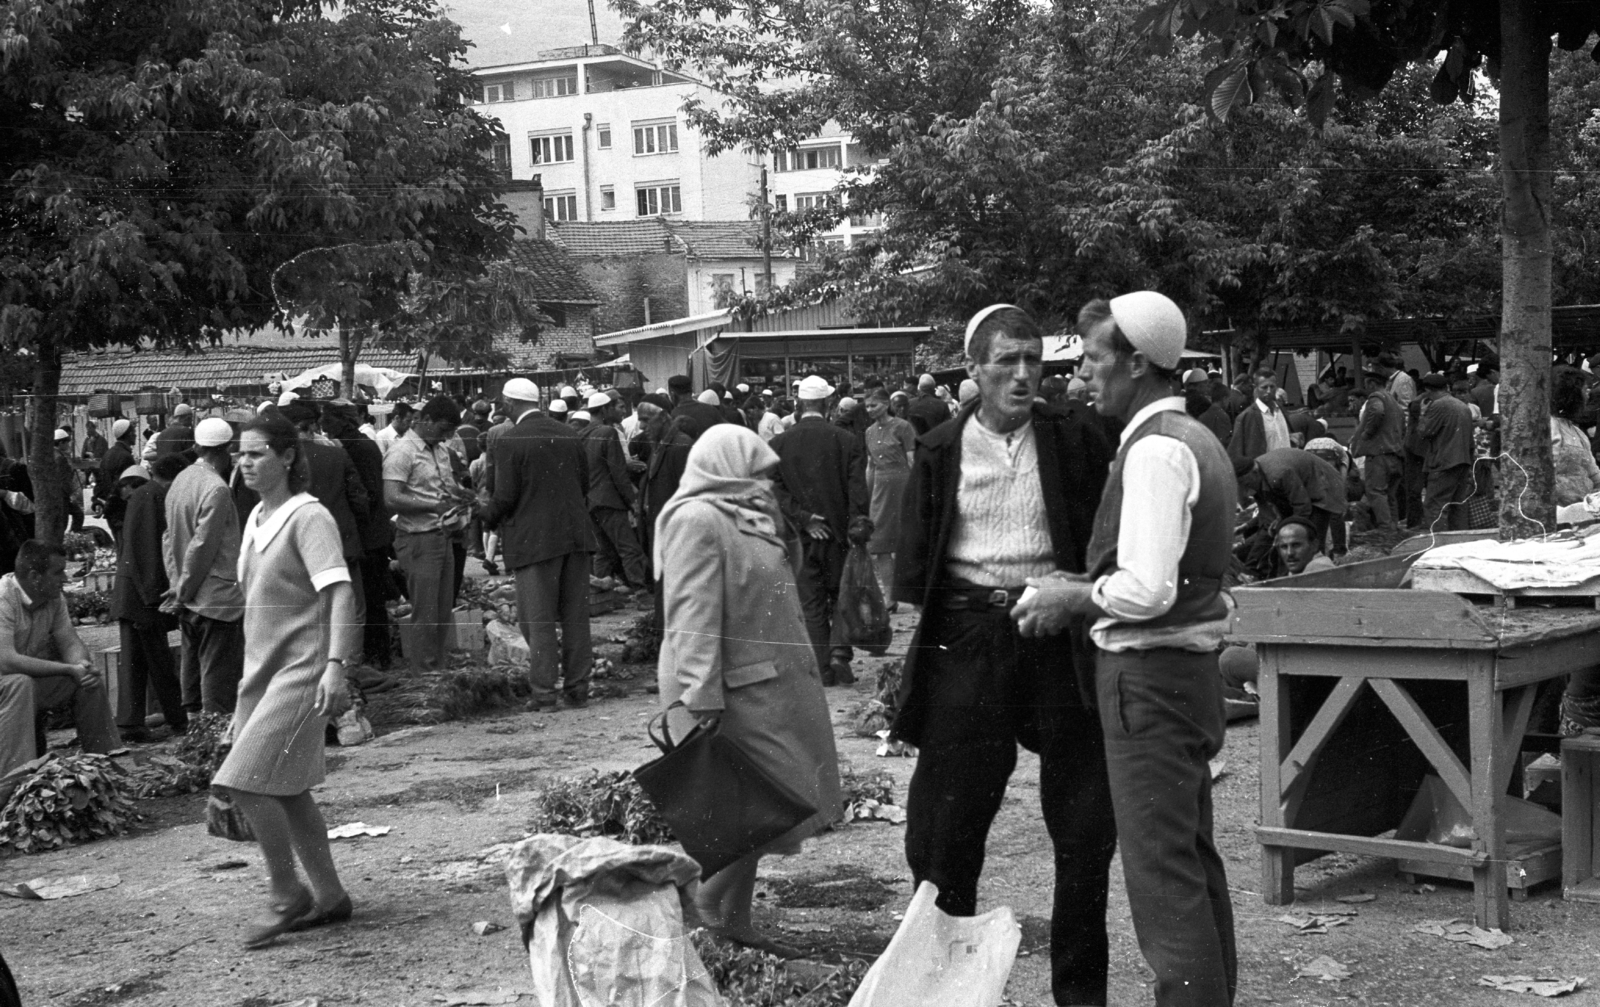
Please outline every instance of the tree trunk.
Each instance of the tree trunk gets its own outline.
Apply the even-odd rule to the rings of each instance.
[[[1549,428],[1549,399],[1552,352],[1551,317],[1552,252],[1550,222],[1552,152],[1549,131],[1549,96],[1550,32],[1541,25],[1536,4],[1519,2],[1500,3],[1503,50],[1500,89],[1499,136],[1503,192],[1502,241],[1503,297],[1500,351],[1502,365],[1499,401],[1504,450],[1500,465],[1502,493],[1500,538],[1524,537],[1555,530],[1555,509],[1552,497],[1553,467]]]
[[[57,394],[60,380],[60,359],[51,346],[42,346],[35,367],[33,390],[33,420],[28,447],[28,470],[34,493],[35,519],[35,538],[57,544],[62,543],[67,521],[67,470],[61,456],[55,449],[53,436],[56,425]]]
[[[355,398],[357,385],[355,375],[355,369],[364,343],[363,332],[359,331],[353,334],[345,324],[339,324],[339,335],[340,358],[342,373],[340,385],[342,398],[353,401]]]

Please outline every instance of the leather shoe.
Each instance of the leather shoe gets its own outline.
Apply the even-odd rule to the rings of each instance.
[[[278,936],[291,930],[294,924],[310,914],[314,906],[314,897],[309,889],[302,887],[297,895],[286,902],[275,902],[269,906],[274,916],[271,922],[253,928],[246,933],[243,946],[249,950],[261,948],[271,943]]]
[[[825,684],[851,685],[855,683],[856,679],[849,664],[841,661],[834,661],[829,664],[829,675],[825,677]],[[832,678],[834,682],[827,682],[828,677]]]
[[[298,932],[326,925],[345,922],[351,919],[353,914],[353,904],[347,892],[339,901],[323,912],[306,915],[295,922],[289,928],[289,932]]]

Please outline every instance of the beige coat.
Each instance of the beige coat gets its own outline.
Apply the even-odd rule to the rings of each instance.
[[[841,809],[838,761],[828,707],[785,550],[758,529],[745,510],[709,501],[693,501],[680,506],[661,529],[663,598],[665,623],[658,675],[662,705],[681,701],[692,711],[722,710],[722,734],[739,742],[759,765],[812,801],[819,813],[770,848],[773,853],[837,820]]]

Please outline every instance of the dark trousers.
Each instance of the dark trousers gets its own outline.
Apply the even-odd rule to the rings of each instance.
[[[632,588],[645,588],[651,584],[638,538],[629,520],[627,511],[615,508],[598,507],[589,512],[597,543],[597,550],[594,556],[594,571],[596,576],[605,577],[620,576]]]
[[[1403,477],[1397,493],[1402,520],[1413,527],[1423,522],[1422,493],[1425,479],[1424,462],[1423,456],[1406,452],[1403,457]]]
[[[1371,511],[1374,524],[1377,528],[1391,532],[1397,529],[1391,498],[1395,488],[1403,481],[1403,464],[1400,454],[1377,454],[1367,456],[1363,464],[1362,478],[1365,490],[1364,499]]]
[[[1131,915],[1140,947],[1156,978],[1155,999],[1158,1007],[1224,1007],[1232,1002],[1237,982],[1237,965],[1231,903],[1223,863],[1214,843],[1209,760],[1220,751],[1226,725],[1217,655],[1169,649],[1098,653],[1097,688],[1107,767]]]
[[[1472,475],[1473,466],[1469,463],[1428,472],[1426,490],[1427,494],[1423,520],[1423,529],[1432,531],[1455,530],[1466,530],[1470,527],[1469,513],[1466,502],[1471,495],[1473,486]]]
[[[562,691],[570,702],[587,700],[592,669],[592,645],[589,618],[590,553],[580,551],[515,569],[518,615],[521,631],[530,648],[529,677],[534,704],[549,704],[555,702],[557,678],[562,678]]]
[[[451,535],[452,580],[453,590],[451,595],[452,611],[455,604],[459,602],[461,592],[464,582],[465,565],[467,557],[467,550],[465,542],[459,535]]]
[[[818,540],[807,537],[804,541],[802,562],[797,577],[797,588],[808,632],[820,669],[826,671],[832,661],[848,663],[854,654],[849,646],[832,646],[832,619],[837,603],[848,545],[841,539]]]
[[[241,619],[230,622],[214,619],[186,610],[181,617],[180,626],[183,642],[183,665],[181,674],[184,706],[191,712],[232,713],[235,709],[244,660],[244,639]]]
[[[126,618],[119,621],[121,659],[129,664],[129,722],[118,727],[142,729],[145,725],[149,692],[152,687],[167,724],[174,732],[181,733],[187,729],[188,717],[166,630],[159,623],[141,627]]]
[[[356,583],[363,606],[363,648],[365,660],[377,666],[387,668],[392,662],[392,643],[387,603],[390,599],[389,552],[387,548],[368,551],[359,564],[352,564],[353,569],[359,565],[360,576]]]
[[[1054,850],[1055,880],[1051,935],[1052,989],[1057,1004],[1106,1004],[1108,951],[1106,916],[1109,865],[1116,845],[1099,723],[1080,696],[1066,639],[1023,639],[1003,609],[939,613],[937,625],[925,625],[917,672],[920,696],[925,697],[919,754],[908,793],[906,855],[916,885],[928,880],[939,888],[938,908],[954,916],[974,916],[988,830],[1002,803],[1019,744],[1040,755],[1040,806]]]
[[[406,658],[413,670],[436,670],[446,665],[446,640],[453,624],[454,570],[450,541],[445,532],[436,530],[416,533],[401,532],[396,536],[395,549],[406,576],[407,595],[412,605],[411,628],[406,637]]]

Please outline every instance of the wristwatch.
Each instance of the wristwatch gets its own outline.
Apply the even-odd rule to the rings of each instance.
[[[340,657],[329,656],[326,660],[326,663],[336,663],[340,665],[341,669],[348,669],[351,663],[348,659]]]

